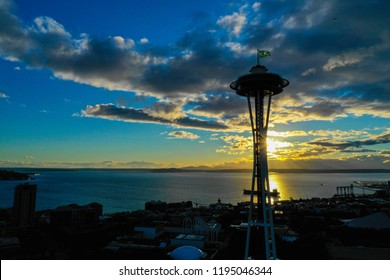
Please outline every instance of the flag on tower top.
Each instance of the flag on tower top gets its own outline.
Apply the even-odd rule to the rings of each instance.
[[[264,57],[271,56],[271,52],[257,49],[258,53],[259,58],[260,57]]]

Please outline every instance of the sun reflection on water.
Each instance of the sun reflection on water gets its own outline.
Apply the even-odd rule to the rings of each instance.
[[[270,173],[269,175],[269,179],[270,187],[271,191],[275,190],[276,188],[279,193],[279,199],[284,200],[288,199],[294,195],[291,193],[291,189],[289,189],[288,184],[288,182],[281,177],[278,173]]]

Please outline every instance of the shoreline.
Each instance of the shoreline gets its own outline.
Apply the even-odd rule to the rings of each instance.
[[[26,170],[27,172],[36,171],[49,171],[53,172],[70,171],[115,171],[122,172],[120,171],[129,172],[144,172],[167,173],[180,173],[178,172],[187,173],[197,172],[216,173],[252,173],[252,169],[217,169],[200,167],[176,168],[47,168],[21,167],[0,167],[0,170],[21,171]],[[378,173],[385,174],[390,173],[390,169],[278,169],[273,168],[269,169],[270,173],[317,173],[323,174],[330,173]]]

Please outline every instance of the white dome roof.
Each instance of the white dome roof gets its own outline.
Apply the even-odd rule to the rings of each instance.
[[[170,255],[171,255],[172,258],[176,260],[197,260],[202,258],[206,255],[201,250],[193,246],[182,246],[173,250]]]

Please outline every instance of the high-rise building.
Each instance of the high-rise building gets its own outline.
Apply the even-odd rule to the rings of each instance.
[[[37,189],[37,185],[26,183],[28,184],[21,184],[15,187],[14,198],[13,212],[14,222],[16,226],[23,228],[34,226],[35,220],[36,193]]]

